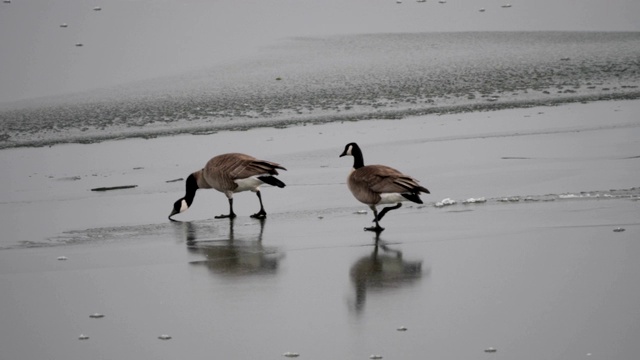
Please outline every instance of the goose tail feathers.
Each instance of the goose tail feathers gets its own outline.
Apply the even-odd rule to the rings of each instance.
[[[400,195],[406,199],[412,202],[420,204],[423,204],[423,202],[417,193],[401,193]]]
[[[283,188],[287,185],[280,180],[273,176],[259,176],[258,179],[263,182],[269,185],[275,186],[281,188]]]

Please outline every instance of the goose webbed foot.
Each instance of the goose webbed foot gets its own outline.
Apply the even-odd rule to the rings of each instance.
[[[365,231],[371,231],[376,233],[377,234],[381,233],[381,232],[385,229],[378,225],[377,223],[376,226],[369,227],[365,227],[364,230]]]
[[[370,231],[374,232],[378,234],[384,230],[379,224],[379,220],[382,216],[379,216],[378,212],[374,205],[372,205],[371,208],[373,210],[374,216],[373,222],[375,222],[375,226],[371,227],[366,227],[365,226],[364,231]],[[386,208],[385,208],[382,213],[383,216],[386,209]]]
[[[229,214],[224,214],[217,216],[214,217],[217,219],[221,219],[225,218],[234,219],[236,216],[233,209],[233,198],[229,198],[228,200],[229,204]]]
[[[267,215],[266,210],[265,212],[262,200],[261,193],[259,190],[255,192],[259,200],[260,208],[259,212],[256,213],[250,216],[251,218],[260,219],[265,219]]]
[[[256,213],[251,215],[250,217],[256,219],[265,219],[267,217],[267,213],[263,210],[260,210],[260,211]]]

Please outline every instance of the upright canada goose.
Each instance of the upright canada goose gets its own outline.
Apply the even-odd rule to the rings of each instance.
[[[250,216],[256,218],[265,218],[267,214],[264,209],[259,186],[266,184],[282,188],[286,185],[273,175],[278,175],[277,169],[287,170],[279,164],[264,160],[260,160],[248,155],[237,153],[229,153],[216,156],[209,160],[204,168],[189,175],[186,180],[186,195],[175,202],[169,219],[176,214],[186,211],[192,204],[195,196],[196,190],[212,188],[221,192],[227,196],[229,204],[229,214],[217,216],[214,218],[235,218],[236,215],[233,210],[233,193],[251,190],[257,194],[260,204],[260,211]]]
[[[388,211],[400,208],[402,201],[409,201],[421,204],[423,203],[419,196],[421,192],[429,194],[429,190],[419,184],[417,180],[390,167],[383,165],[371,165],[365,166],[361,149],[357,144],[352,142],[346,145],[340,157],[350,155],[354,157],[354,165],[347,179],[347,184],[354,197],[361,202],[368,205],[372,209],[374,216],[375,227],[368,227],[364,229],[378,233],[385,229],[379,226],[379,222]],[[379,214],[375,205],[389,204],[396,203],[396,205],[383,208]]]

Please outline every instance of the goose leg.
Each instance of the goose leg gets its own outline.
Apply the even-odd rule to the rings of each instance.
[[[377,210],[375,206],[373,205],[369,207],[373,210],[374,216],[375,227],[365,227],[364,230],[367,231],[372,231],[378,233],[382,232],[384,229],[379,224],[378,220],[379,218]]]
[[[267,213],[266,212],[264,209],[260,191],[255,191],[260,203],[260,208],[259,212],[256,213],[250,216],[253,218],[262,219],[266,218]]]
[[[225,215],[224,214],[217,216],[215,216],[216,219],[227,218],[228,218],[232,219],[236,217],[236,215],[233,211],[233,198],[229,198],[229,207],[230,209],[229,214]]]
[[[386,207],[381,210],[377,217],[377,220],[380,221],[388,211],[397,209],[401,207],[402,205],[402,203],[398,203],[394,206]]]

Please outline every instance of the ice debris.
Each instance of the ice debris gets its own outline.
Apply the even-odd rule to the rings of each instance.
[[[299,353],[291,352],[285,352],[283,355],[283,356],[292,358],[297,357],[301,356],[300,355]]]
[[[435,206],[438,207],[442,207],[456,204],[457,202],[457,201],[450,198],[446,198],[441,201],[436,203]]]
[[[407,327],[403,326],[399,327],[398,326],[397,331],[406,331],[408,330]]]
[[[483,203],[484,203],[488,202],[487,201],[485,197],[481,197],[479,198],[470,198],[466,200],[463,201],[463,204]]]
[[[383,356],[381,355],[373,354],[368,358],[373,359],[383,359]]]
[[[103,318],[106,316],[104,315],[99,313],[95,313],[88,316],[91,318],[95,318],[96,319]]]
[[[168,340],[172,339],[171,335],[163,334],[159,336],[158,339],[163,340]]]
[[[80,340],[88,340],[89,338],[89,336],[82,334],[80,334],[78,338]]]
[[[367,214],[367,211],[365,210],[359,210],[355,212],[353,213],[355,214],[357,214],[362,215]]]
[[[497,349],[492,347],[490,347],[486,349],[485,348],[484,352],[489,353],[496,353],[497,351]]]
[[[615,232],[624,232],[625,230],[624,228],[618,227],[613,230]]]
[[[65,256],[60,256],[56,259],[59,261],[65,261],[69,259]]]

